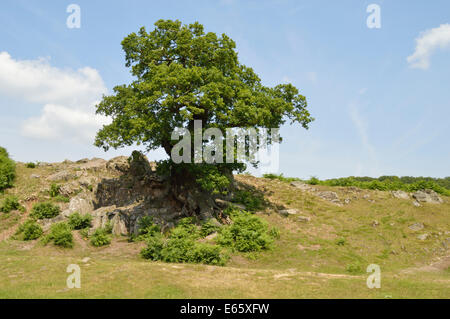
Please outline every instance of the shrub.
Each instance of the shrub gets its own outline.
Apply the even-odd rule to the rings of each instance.
[[[137,239],[140,240],[153,236],[160,233],[161,231],[159,225],[153,223],[153,218],[149,216],[145,216],[141,219],[140,219],[138,223],[139,235]]]
[[[201,237],[205,237],[211,234],[220,230],[220,226],[219,226],[210,220],[209,220],[201,225],[200,234]]]
[[[319,179],[315,177],[311,177],[307,182],[308,184],[313,185],[317,185],[321,182],[320,181]]]
[[[197,227],[193,223],[193,218],[183,218],[178,224],[170,233],[166,240],[160,233],[156,233],[146,238],[147,242],[147,247],[141,250],[141,256],[146,259],[155,260],[160,260],[165,262],[186,263],[200,263],[216,265],[224,265],[226,261],[227,257],[223,255],[220,247],[196,242],[200,235]]]
[[[61,223],[56,223],[51,226],[50,233],[46,236],[44,238],[44,243],[46,244],[51,241],[53,241],[54,245],[60,246],[66,248],[72,248],[73,246],[73,237],[71,232],[71,228],[68,224],[64,222],[59,222]]]
[[[111,239],[109,235],[108,229],[104,228],[99,228],[95,230],[91,237],[91,244],[94,246],[98,247],[107,245],[111,243]]]
[[[147,238],[147,247],[143,249],[142,249],[140,253],[143,258],[153,260],[153,261],[162,260],[162,252],[164,245],[164,241],[162,237],[160,236],[156,236],[152,237]]]
[[[5,148],[0,147],[0,191],[3,191],[5,189],[13,186],[13,182],[15,178],[16,174],[15,169],[15,162],[9,158],[9,155]]]
[[[188,252],[188,261],[192,263],[201,263],[206,264],[224,266],[228,257],[223,255],[220,247],[216,245],[211,245],[203,243],[196,243],[193,248],[193,249]]]
[[[41,226],[34,221],[32,220],[27,220],[25,223],[20,226],[16,234],[23,234],[23,240],[33,240],[39,238],[43,233]]]
[[[60,193],[60,186],[54,183],[52,183],[50,188],[49,193],[50,197],[55,197],[59,195]]]
[[[346,271],[349,273],[354,274],[360,274],[364,273],[363,269],[360,263],[356,262],[357,263],[352,263],[347,265],[346,267]]]
[[[259,210],[263,208],[264,200],[262,196],[263,195],[256,194],[253,192],[246,190],[238,190],[240,191],[236,191],[234,196],[233,201],[237,203],[240,203],[246,206],[246,209],[253,212]]]
[[[27,164],[26,162],[26,167],[29,168],[33,168],[31,169],[36,168],[36,164],[32,162],[28,162]]]
[[[68,216],[68,223],[72,229],[78,230],[90,227],[92,219],[92,215],[88,214],[81,215],[80,213],[76,212],[75,212]]]
[[[340,246],[344,246],[346,242],[345,238],[338,238],[336,241],[336,245]]]
[[[6,196],[0,205],[0,212],[8,213],[13,210],[18,210],[20,207],[20,205],[16,196]]]
[[[89,228],[84,228],[80,230],[80,234],[84,239],[88,239],[89,237]]]
[[[289,177],[284,177],[283,174],[279,174],[268,173],[264,174],[263,173],[263,178],[272,179],[272,180],[276,179],[285,182],[299,181],[300,180],[299,178]]]
[[[51,203],[47,202],[44,203],[38,203],[34,205],[32,209],[31,216],[34,218],[41,219],[48,218],[52,218],[60,214],[60,208],[57,206]]]
[[[222,228],[218,237],[217,242],[221,245],[231,247],[236,250],[241,252],[258,251],[269,248],[273,242],[273,238],[269,233],[268,226],[266,222],[258,217],[247,212],[243,212],[233,217],[233,224],[227,227]]]

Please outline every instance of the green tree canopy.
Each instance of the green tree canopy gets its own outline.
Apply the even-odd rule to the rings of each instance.
[[[97,108],[97,113],[112,117],[112,123],[103,127],[97,134],[95,145],[107,150],[111,147],[116,148],[136,143],[145,145],[148,151],[162,146],[169,155],[176,141],[171,141],[171,133],[176,128],[186,128],[193,132],[193,120],[201,120],[203,128],[216,127],[222,130],[233,127],[278,128],[288,120],[301,124],[305,128],[313,120],[308,111],[305,97],[300,94],[297,88],[290,84],[281,84],[272,88],[264,86],[252,69],[239,63],[235,42],[223,33],[220,37],[213,32],[205,33],[202,25],[198,23],[183,25],[180,21],[160,20],[155,23],[155,29],[149,33],[143,26],[138,33],[131,33],[121,42],[126,58],[126,66],[131,68],[132,75],[136,78],[131,84],[116,86],[113,95],[105,96]]]

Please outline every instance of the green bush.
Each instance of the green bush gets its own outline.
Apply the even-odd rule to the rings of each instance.
[[[242,212],[238,214],[234,214],[232,218],[233,224],[227,227],[222,228],[217,239],[217,243],[223,246],[227,246],[241,252],[259,251],[270,247],[273,242],[273,238],[270,233],[266,222],[260,218],[247,212]]]
[[[43,231],[40,225],[38,224],[33,220],[28,220],[20,226],[17,231],[16,235],[21,234],[23,235],[23,240],[33,240],[39,238],[43,233]]]
[[[99,228],[95,230],[91,237],[91,244],[94,246],[98,247],[108,245],[111,243],[111,238],[109,234],[108,229],[104,228]]]
[[[5,148],[1,147],[0,148],[0,191],[3,191],[5,189],[13,186],[13,182],[16,176],[15,168],[15,162],[9,158],[9,155]]]
[[[49,202],[45,202],[43,203],[38,203],[33,206],[31,214],[32,217],[35,218],[39,219],[52,218],[60,214],[60,208],[57,206]]]
[[[346,267],[346,271],[351,274],[363,274],[364,272],[362,267],[360,263],[356,262],[354,263],[348,264]]]
[[[298,178],[288,177],[284,177],[283,174],[279,174],[268,173],[264,174],[263,173],[263,178],[272,179],[272,180],[276,179],[285,182],[300,181],[300,179]]]
[[[81,215],[80,213],[76,212],[75,212],[68,216],[68,223],[72,229],[78,230],[90,227],[92,219],[92,215],[88,214]]]
[[[336,245],[340,246],[344,246],[346,242],[345,238],[338,238],[336,241]]]
[[[139,220],[138,224],[139,234],[138,238],[139,240],[144,239],[148,237],[150,237],[160,233],[161,231],[159,225],[153,223],[153,218],[149,216],[145,216]]]
[[[0,205],[0,212],[8,213],[13,210],[18,210],[20,207],[20,205],[16,196],[6,196]]]
[[[201,237],[205,237],[215,232],[217,232],[222,228],[210,220],[209,220],[201,225],[200,234]]]
[[[60,193],[60,186],[54,183],[52,183],[50,188],[49,193],[50,197],[55,197],[59,195]]]
[[[237,190],[234,195],[233,202],[239,203],[245,205],[247,210],[253,212],[262,209],[264,204],[264,200],[262,195],[256,194],[254,192],[247,190]]]
[[[188,256],[188,261],[191,263],[201,263],[205,264],[222,266],[225,265],[226,261],[228,257],[222,254],[222,251],[220,247],[216,245],[211,245],[203,243],[195,243],[193,249],[189,251]]]
[[[200,237],[200,232],[197,226],[193,224],[193,218],[183,218],[174,229],[173,227],[166,240],[160,233],[156,233],[146,238],[147,243],[147,247],[141,250],[141,256],[146,259],[178,263],[200,263],[216,265],[224,265],[227,259],[218,245],[212,245],[196,242]]]
[[[72,248],[73,246],[73,236],[71,230],[72,230],[68,223],[62,222],[58,223],[56,223],[51,226],[50,233],[46,236],[45,236],[43,241],[46,244],[51,241],[53,241],[54,245],[60,246],[66,248]]]
[[[164,241],[162,237],[160,236],[155,236],[147,238],[147,247],[141,250],[141,253],[140,253],[143,258],[153,260],[153,261],[162,260],[162,252],[164,245]]]
[[[26,167],[29,168],[36,168],[36,164],[32,162],[28,162],[27,164],[26,162]]]

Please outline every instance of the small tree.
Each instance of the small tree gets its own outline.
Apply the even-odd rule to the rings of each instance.
[[[306,127],[313,120],[308,111],[305,97],[292,84],[281,84],[271,88],[264,86],[252,69],[239,63],[234,41],[224,34],[218,36],[214,33],[205,33],[202,25],[198,23],[183,25],[180,21],[160,20],[155,23],[156,28],[150,33],[143,26],[138,33],[131,33],[122,42],[126,63],[135,79],[131,84],[116,86],[113,95],[104,97],[97,107],[97,113],[112,117],[112,123],[103,127],[97,134],[95,145],[106,150],[136,144],[145,145],[148,151],[162,147],[170,157],[172,150],[177,141],[171,139],[172,132],[178,128],[185,128],[194,136],[194,121],[200,121],[203,131],[209,128],[217,128],[224,132],[228,128],[236,127],[247,128],[279,128],[287,119]],[[209,211],[208,216],[215,207],[210,194],[224,194],[230,191],[232,172],[245,170],[244,163],[224,163],[196,164],[184,163],[176,164],[169,160],[159,165],[169,176],[175,198],[186,203],[185,207],[190,214]],[[210,141],[204,140],[203,147]]]

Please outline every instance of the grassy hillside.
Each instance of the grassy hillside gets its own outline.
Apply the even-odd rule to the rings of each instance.
[[[63,170],[77,170],[66,163],[31,168],[17,162],[17,177],[14,186],[0,195],[0,202],[7,196],[16,195],[25,209],[0,214],[0,298],[264,298],[450,298],[450,261],[448,250],[450,243],[450,198],[442,194],[443,204],[422,203],[419,207],[414,206],[412,200],[394,198],[390,192],[352,187],[314,185],[315,192],[303,191],[291,185],[290,181],[277,178],[257,178],[247,175],[235,176],[244,191],[239,201],[256,208],[255,214],[280,231],[280,237],[268,251],[244,253],[234,252],[225,266],[216,266],[154,262],[142,259],[138,253],[146,245],[142,242],[129,242],[127,237],[114,236],[111,245],[95,248],[81,235],[79,230],[74,231],[74,248],[59,248],[53,245],[44,245],[40,240],[22,241],[11,238],[19,226],[28,216],[33,203],[47,199],[62,207],[67,204],[48,195],[52,184],[45,177]],[[82,271],[82,289],[67,289],[66,284],[68,264],[79,264]],[[370,263],[381,266],[382,280],[380,289],[368,289],[366,268]],[[335,192],[342,204],[337,204],[317,196],[318,192]],[[424,227],[417,230],[410,229],[415,223]]]

